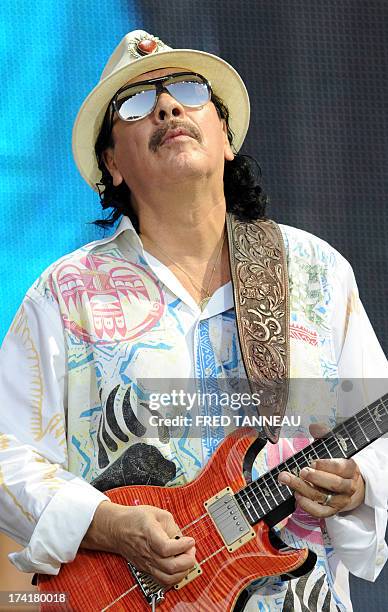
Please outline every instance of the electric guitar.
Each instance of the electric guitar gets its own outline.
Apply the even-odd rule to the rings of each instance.
[[[195,539],[197,564],[180,583],[168,588],[160,585],[149,575],[138,570],[121,556],[81,549],[73,562],[63,565],[58,576],[38,575],[38,586],[41,594],[52,592],[66,592],[69,596],[68,607],[59,608],[85,612],[149,611],[157,607],[163,612],[225,612],[242,608],[248,597],[244,588],[261,577],[279,575],[288,579],[299,576],[311,570],[315,563],[316,555],[307,549],[293,549],[284,544],[275,534],[271,527],[293,512],[294,506],[293,492],[290,488],[277,482],[278,474],[284,470],[297,474],[317,458],[349,458],[388,431],[388,393],[337,426],[323,438],[318,439],[254,481],[249,482],[249,474],[254,459],[266,443],[255,430],[246,428],[235,431],[224,440],[195,480],[180,487],[134,486],[116,488],[106,493],[113,502],[125,505],[150,504],[170,511],[185,536],[191,536]],[[51,605],[42,603],[41,610],[53,609]]]

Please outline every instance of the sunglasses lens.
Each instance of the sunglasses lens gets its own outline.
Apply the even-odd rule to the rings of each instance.
[[[195,107],[204,105],[209,101],[210,97],[209,89],[205,83],[193,81],[183,81],[181,82],[177,82],[166,85],[166,88],[169,92],[177,101],[186,106],[190,106]]]
[[[151,112],[155,104],[157,93],[166,90],[180,103],[189,107],[200,107],[207,103],[210,99],[210,87],[201,77],[194,74],[182,74],[163,77],[159,79],[155,79],[155,82],[163,84],[161,85],[151,82],[135,84],[126,88],[118,92],[115,99],[115,108],[121,119],[128,121],[132,121],[143,118]]]
[[[117,109],[121,118],[125,120],[133,120],[138,119],[148,114],[151,110],[154,104],[156,96],[156,92],[154,89],[140,91],[129,96],[130,90],[125,91],[126,95],[116,101]]]

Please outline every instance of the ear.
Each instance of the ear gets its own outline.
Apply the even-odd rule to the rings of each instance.
[[[103,160],[108,170],[112,177],[114,187],[115,186],[119,186],[123,181],[123,177],[121,173],[116,164],[114,156],[114,150],[111,146],[103,151]]]
[[[225,160],[230,161],[234,160],[234,154],[228,139],[227,128],[226,123],[224,119],[221,119],[223,132],[224,132],[224,156]]]

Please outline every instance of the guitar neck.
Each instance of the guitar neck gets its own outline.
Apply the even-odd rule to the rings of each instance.
[[[291,457],[257,479],[238,492],[235,496],[249,523],[253,525],[276,511],[276,523],[289,515],[289,502],[293,496],[293,491],[285,485],[278,483],[277,478],[280,472],[288,471],[298,475],[303,468],[309,466],[314,459],[329,458],[350,458],[358,452],[383,435],[388,432],[388,392],[380,398],[351,417],[339,424],[330,432],[322,438],[317,439],[309,445]],[[284,514],[280,511],[284,507]]]

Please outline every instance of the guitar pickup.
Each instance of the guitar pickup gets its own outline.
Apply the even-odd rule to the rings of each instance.
[[[244,516],[238,504],[230,487],[227,487],[205,502],[204,505],[218,532],[229,552],[233,552],[257,535]]]

